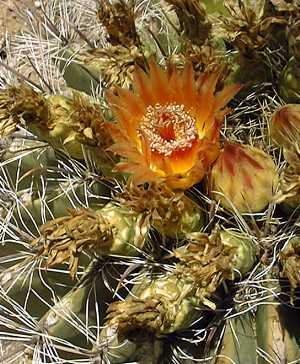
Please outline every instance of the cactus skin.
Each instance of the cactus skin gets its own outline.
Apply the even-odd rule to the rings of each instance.
[[[256,358],[254,354],[256,350],[256,335],[255,328],[254,319],[249,313],[236,318],[228,319],[225,324],[225,332],[224,332],[220,350],[217,354],[217,357],[213,364],[228,364],[231,362],[238,364],[247,363],[252,364],[256,364]],[[244,348],[248,348],[245,351]]]

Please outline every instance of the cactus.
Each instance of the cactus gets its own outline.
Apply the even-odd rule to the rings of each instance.
[[[126,363],[155,364],[300,363],[299,329],[296,324],[299,315],[300,257],[299,239],[300,173],[298,83],[299,53],[298,36],[300,5],[296,2],[268,0],[253,1],[147,0],[49,0],[18,15],[27,18],[28,29],[6,38],[5,59],[1,59],[0,100],[0,321],[1,363],[86,363],[101,364]]]

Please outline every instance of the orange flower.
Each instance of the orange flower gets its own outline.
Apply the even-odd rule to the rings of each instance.
[[[133,174],[133,180],[137,183],[148,182],[163,179],[172,189],[187,189],[201,180],[219,154],[219,133],[224,116],[228,112],[228,108],[223,109],[227,103],[240,89],[239,85],[228,86],[219,92],[215,92],[216,85],[220,75],[220,70],[213,72],[205,72],[196,81],[192,67],[189,63],[182,72],[175,69],[164,71],[152,60],[149,65],[150,69],[148,74],[138,67],[135,71],[133,86],[133,91],[118,88],[116,93],[109,92],[108,99],[117,119],[116,123],[107,123],[115,143],[111,149],[125,159],[117,165],[120,171]]]

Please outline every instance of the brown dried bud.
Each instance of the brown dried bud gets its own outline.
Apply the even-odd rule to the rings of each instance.
[[[178,17],[180,23],[181,31],[183,31],[186,37],[191,40],[193,44],[201,46],[209,37],[212,26],[211,22],[207,19],[205,8],[201,1],[197,0],[167,0],[168,3],[174,6],[175,11]]]
[[[24,122],[29,123],[33,121],[38,122],[48,119],[48,112],[47,103],[45,97],[26,86],[21,86],[19,87],[10,87],[0,92],[0,137],[4,137],[13,133],[16,129],[18,124],[20,124],[24,119]]]
[[[144,58],[138,47],[134,46],[129,47],[129,46],[116,45],[101,49],[97,48],[92,50],[87,54],[80,55],[80,60],[85,64],[89,71],[94,75],[96,79],[101,79],[109,86],[118,86],[128,88],[132,85],[134,69],[136,64],[142,66],[144,63]]]
[[[103,24],[107,31],[109,36],[109,42],[113,45],[121,45],[126,47],[130,47],[139,43],[139,39],[138,35],[136,31],[135,23],[134,10],[134,2],[130,0],[127,3],[123,0],[117,0],[112,3],[109,2],[109,0],[100,0],[98,3],[98,9],[97,13],[99,21]]]
[[[223,207],[229,210],[237,210],[242,213],[247,212],[257,212],[263,209],[273,200],[273,196],[278,183],[279,178],[272,158],[267,154],[261,150],[252,146],[228,143],[224,147],[211,172],[211,184],[213,196]]]

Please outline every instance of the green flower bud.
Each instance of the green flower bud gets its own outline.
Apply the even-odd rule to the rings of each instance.
[[[139,254],[139,250],[142,249],[149,230],[149,224],[143,215],[132,212],[125,207],[120,206],[113,203],[110,203],[100,210],[103,217],[107,221],[112,228],[113,238],[113,242],[109,249],[109,254],[126,255],[132,255],[134,256]]]

